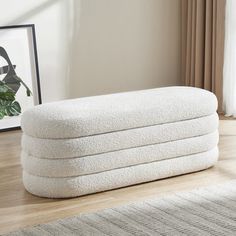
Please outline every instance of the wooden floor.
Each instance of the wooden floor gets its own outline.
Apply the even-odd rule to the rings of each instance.
[[[21,131],[15,131],[0,133],[0,234],[12,231],[20,228],[50,221],[86,212],[91,212],[100,209],[107,208],[145,199],[172,193],[172,192],[192,189],[197,187],[215,184],[232,179],[236,179],[236,120],[221,120],[220,125],[220,160],[216,166],[207,170],[195,173],[167,179],[106,192],[72,199],[62,200],[51,200],[34,196],[26,192],[23,187],[21,178],[20,155],[20,145]]]

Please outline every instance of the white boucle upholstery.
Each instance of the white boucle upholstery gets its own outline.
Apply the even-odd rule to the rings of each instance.
[[[21,161],[23,169],[23,182],[26,189],[31,193],[42,197],[59,198],[73,197],[126,186],[206,169],[215,164],[218,158],[218,150],[217,145],[219,136],[218,129],[217,101],[214,94],[202,89],[187,87],[168,87],[155,89],[68,100],[40,105],[24,112],[21,122],[23,131]]]
[[[128,149],[89,156],[65,159],[42,159],[31,156],[24,152],[21,154],[23,169],[29,173],[35,175],[49,177],[61,177],[76,176],[94,173],[140,164],[167,159],[194,154],[207,151],[214,148],[218,142],[218,133],[216,130],[214,133],[185,139],[158,144],[139,147]]]
[[[215,131],[218,126],[218,116],[215,112],[213,115],[203,117],[190,120],[151,126],[147,127],[109,133],[79,138],[69,139],[41,139],[32,137],[27,135],[23,135],[22,142],[22,146],[23,150],[34,157],[47,158],[66,158],[77,157],[101,153],[146,145],[154,144],[177,140],[207,134]]]
[[[189,87],[168,87],[131,92],[106,95],[68,100],[40,105],[28,110],[22,115],[21,126],[25,133],[34,137],[55,139],[62,138],[72,138],[122,130],[159,124],[179,121],[196,118],[213,114],[217,108],[217,100],[214,94],[205,90]]]
[[[52,178],[35,176],[23,171],[23,182],[26,189],[31,193],[40,196],[52,198],[62,198],[73,197],[122,187],[159,179],[174,176],[205,169],[210,167],[215,164],[218,158],[218,150],[217,147],[207,152],[197,154],[159,161],[122,168],[112,170],[89,175],[85,175],[76,177],[60,178]]]

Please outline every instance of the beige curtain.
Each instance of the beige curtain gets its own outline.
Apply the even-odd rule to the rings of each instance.
[[[203,88],[211,91],[215,93],[219,102],[219,107],[218,111],[221,112],[222,106],[222,93],[224,46],[224,29],[225,7],[225,0],[182,0],[182,77],[184,85]]]

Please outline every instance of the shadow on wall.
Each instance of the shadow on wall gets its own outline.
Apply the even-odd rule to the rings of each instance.
[[[34,8],[28,10],[15,19],[9,21],[7,25],[15,25],[20,23],[18,22],[23,22],[27,21],[27,20],[43,11],[50,7],[59,1],[62,1],[60,0],[47,0],[47,1],[41,4]]]

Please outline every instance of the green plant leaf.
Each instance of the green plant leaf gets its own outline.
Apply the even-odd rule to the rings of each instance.
[[[21,109],[20,104],[16,101],[13,102],[7,106],[6,107],[6,112],[8,116],[17,116],[21,113]]]
[[[0,93],[4,93],[8,91],[7,87],[3,85],[0,85]]]
[[[6,115],[4,110],[2,109],[0,109],[0,119],[4,119],[2,118]]]
[[[7,101],[7,100],[0,99],[0,109],[4,109],[4,107],[6,107],[10,102],[11,104],[11,101]]]
[[[15,94],[11,92],[7,91],[8,92],[0,92],[0,99],[4,100],[13,101],[15,100]]]
[[[9,84],[7,85],[4,81],[0,81],[0,119],[3,119],[5,115],[6,116],[18,116],[21,112],[21,108],[20,104],[16,101],[15,100],[16,91],[15,91],[11,88],[14,88],[13,84]],[[14,75],[12,76],[15,80],[14,86],[16,84],[20,84],[20,83],[26,88],[26,92],[27,96],[33,95],[32,94],[32,93],[28,87],[18,76]],[[8,86],[13,85],[10,87]]]
[[[4,100],[0,99],[0,119],[4,119],[3,118],[6,114],[5,109]]]
[[[13,101],[15,100],[15,92],[9,87],[4,83],[6,82],[0,81],[0,99],[4,100]]]
[[[9,101],[1,99],[0,100],[0,119],[1,119],[5,116],[17,116],[21,113],[21,109],[20,104],[16,101]]]

